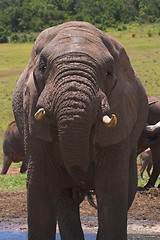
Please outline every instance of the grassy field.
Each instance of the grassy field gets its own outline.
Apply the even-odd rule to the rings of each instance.
[[[32,48],[32,44],[1,44],[0,47],[0,147],[1,149],[4,132],[9,122],[10,123],[14,118],[13,119],[12,109],[12,95],[15,84],[20,75],[22,71],[26,65],[29,59],[31,50]],[[1,154],[0,157],[1,159]]]
[[[16,174],[10,175],[6,174],[8,175],[0,175],[0,191],[5,191],[3,192],[7,191],[8,192],[13,191],[17,191],[26,189],[26,174]]]
[[[120,31],[111,30],[110,33],[114,36],[122,43],[126,50],[130,58],[132,64],[138,75],[143,83],[148,95],[151,95],[159,97],[160,95],[160,75],[159,71],[160,63],[160,26],[155,24],[156,25],[128,26],[127,30],[119,32]]]
[[[113,29],[108,29],[108,33],[116,37],[124,46],[129,56],[133,66],[143,83],[148,95],[151,95],[160,97],[160,76],[159,72],[160,62],[160,27],[157,23],[153,25],[145,25],[139,26],[133,25],[127,26],[127,30],[120,31]],[[27,64],[29,60],[31,51],[33,44],[1,44],[0,47],[0,150],[0,164],[2,160],[2,144],[4,132],[8,124],[13,120],[12,105],[11,103],[12,99],[12,94],[15,84],[17,80],[24,68]],[[3,184],[3,179],[14,184],[13,177],[6,177],[2,176],[0,180],[1,184],[0,189]],[[25,176],[20,176],[23,182]],[[17,176],[14,178],[18,178]]]

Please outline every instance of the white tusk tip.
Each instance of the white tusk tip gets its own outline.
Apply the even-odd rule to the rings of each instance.
[[[104,123],[109,127],[115,127],[117,124],[117,118],[115,114],[112,114],[111,118],[106,115],[102,117],[104,118],[102,119],[103,123]]]
[[[40,108],[34,115],[34,118],[37,120],[42,120],[44,118],[45,114],[45,109],[44,108]]]

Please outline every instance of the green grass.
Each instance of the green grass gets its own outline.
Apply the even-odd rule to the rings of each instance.
[[[11,175],[0,175],[0,191],[7,191],[5,192],[12,191],[16,191],[25,190],[26,188],[26,174],[15,174]],[[138,178],[138,185],[142,187],[143,186],[147,183],[148,179],[148,176],[146,172],[144,172],[144,180],[140,178],[140,175]],[[156,185],[157,187],[159,183],[160,185],[160,176],[156,182]]]
[[[29,60],[31,51],[33,44],[0,44],[0,149],[2,149],[2,144],[4,132],[6,129],[8,124],[14,119],[12,111],[12,95],[15,84],[21,73],[27,64]],[[1,163],[2,156],[1,151],[0,154],[0,161]]]
[[[148,177],[146,170],[143,175],[144,179],[141,179],[140,175],[139,174],[138,172],[138,186],[142,187],[146,185],[149,179],[149,175]],[[155,187],[157,187],[160,183],[160,175],[156,182]]]
[[[23,43],[25,44],[1,44],[0,53],[0,71],[2,71],[2,72],[6,70],[7,72],[10,68],[10,70],[21,70],[25,67],[27,62],[28,62],[33,44]]]
[[[108,33],[114,36],[122,43],[126,50],[129,56],[131,61],[134,68],[138,74],[146,90],[148,95],[152,95],[160,97],[160,77],[159,73],[160,59],[160,28],[159,24],[145,25],[128,25],[126,30],[122,31],[118,31],[114,29],[108,29]],[[29,60],[31,51],[33,44],[27,44],[0,44],[0,149],[2,149],[2,144],[4,132],[8,124],[13,120],[12,105],[12,94],[15,84],[21,73],[27,64]],[[14,176],[1,176],[0,183],[0,188],[1,190],[4,184],[4,188],[9,189],[20,187],[25,188],[25,176],[17,174]],[[0,151],[0,164],[2,161],[2,151]],[[144,185],[144,182],[141,181],[141,184]],[[149,33],[151,35],[149,38]]]
[[[0,175],[0,191],[16,191],[25,190],[26,188],[26,174],[14,174],[12,175]]]
[[[126,50],[130,58],[132,65],[140,78],[145,88],[148,95],[152,95],[155,96],[160,97],[160,77],[159,73],[160,59],[160,38],[159,31],[160,33],[160,28],[159,24],[154,24],[152,25],[129,26],[128,25],[128,30],[119,32],[112,29],[107,33],[109,33],[114,36],[122,43]],[[148,32],[149,32],[153,33],[151,37],[148,36]],[[135,34],[135,37],[133,37],[133,34]]]

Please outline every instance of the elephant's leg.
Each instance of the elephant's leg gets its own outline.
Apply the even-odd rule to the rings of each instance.
[[[147,171],[149,178],[151,176],[150,171],[151,173],[152,163],[153,162],[149,162],[147,167]]]
[[[140,171],[141,178],[144,179],[143,176],[143,174],[147,166],[147,162],[143,160],[142,163],[142,165]]]
[[[56,227],[57,217],[58,205],[60,190],[60,185],[59,172],[54,163],[54,159],[52,157],[54,153],[52,152],[49,144],[44,145],[36,138],[32,143],[30,146],[30,151],[26,153],[29,158],[28,164],[27,185],[27,194],[28,216],[28,240],[55,240],[56,234]]]
[[[12,162],[12,158],[9,156],[4,155],[3,166],[2,167],[1,174],[6,174]]]
[[[130,156],[129,169],[129,182],[128,199],[128,210],[131,206],[133,201],[134,200],[138,185],[137,167],[137,162],[136,158],[137,154],[137,150],[135,149],[134,149],[131,154]]]
[[[81,226],[79,208],[79,204],[80,204],[79,200],[74,198],[72,189],[64,189],[61,193],[60,201],[59,205],[58,214],[58,222],[61,238],[61,240],[83,240],[84,238],[83,231]]]
[[[152,152],[153,165],[153,169],[150,177],[148,182],[145,186],[144,188],[147,188],[154,187],[157,179],[160,173],[160,147],[159,149],[160,144],[160,140],[155,146],[151,148]],[[159,145],[158,144],[159,142]]]
[[[143,187],[146,188],[150,188],[154,187],[157,179],[160,173],[160,165],[159,167],[153,166],[153,170],[150,177],[148,183]]]
[[[99,160],[98,166],[96,166],[95,181],[96,193],[97,197],[98,215],[98,221],[99,227],[98,231],[97,240],[127,240],[127,221],[128,199],[129,172],[129,155],[128,151],[129,147],[124,145],[124,147],[120,145],[118,146],[113,146],[107,147],[107,149],[102,152]]]
[[[37,177],[31,175],[29,181],[32,181],[32,176],[34,179],[34,183],[29,183],[28,181],[27,197],[28,207],[28,240],[55,240],[56,230],[57,213],[58,205],[59,194],[58,183],[56,177],[49,177],[45,176],[46,180],[41,172],[40,171]],[[56,171],[51,174],[56,175]]]
[[[23,161],[20,169],[20,173],[25,173],[27,170],[27,166],[26,162]]]

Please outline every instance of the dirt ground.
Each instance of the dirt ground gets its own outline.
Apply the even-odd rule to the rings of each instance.
[[[156,188],[151,189],[146,191],[137,192],[135,199],[132,206],[129,211],[128,229],[131,234],[137,232],[141,234],[152,234],[160,236],[160,189]],[[15,225],[19,228],[17,229],[22,231],[27,229],[26,219],[27,215],[26,200],[26,191],[21,191],[19,192],[0,192],[0,229],[8,229],[13,227],[13,229]],[[88,204],[86,199],[81,205],[81,209],[82,223],[86,226],[92,228],[97,228],[97,213],[95,209]]]

